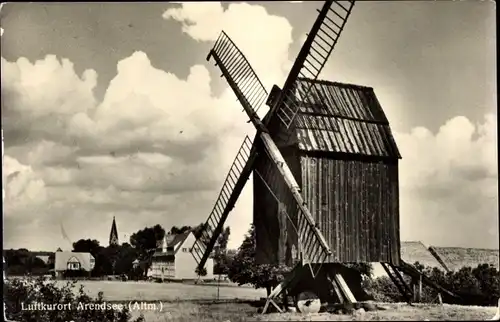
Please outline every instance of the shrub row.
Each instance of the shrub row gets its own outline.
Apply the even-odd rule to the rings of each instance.
[[[80,322],[98,321],[103,322],[127,322],[131,321],[131,315],[127,307],[120,308],[111,306],[103,300],[103,293],[100,291],[97,298],[92,298],[85,293],[83,286],[78,289],[76,287],[76,281],[69,281],[64,285],[58,286],[55,281],[48,281],[41,278],[13,278],[4,284],[4,297],[6,314],[7,320],[29,322],[65,322],[69,321]],[[37,303],[50,304],[66,304],[66,306],[53,308],[49,307],[45,307],[45,309],[33,309]],[[82,309],[82,307],[91,304],[103,306],[103,309]],[[145,321],[141,316],[133,322],[140,322]]]
[[[484,305],[496,305],[500,295],[500,273],[495,267],[487,264],[481,264],[474,268],[468,267],[464,267],[458,271],[444,272],[435,268],[425,267],[417,262],[413,265],[431,280],[437,284],[454,293],[460,296],[462,300],[458,300],[444,294],[442,294],[443,302],[453,304]],[[365,280],[365,289],[376,301],[391,302],[399,302],[404,301],[404,299],[392,281],[386,276]],[[424,284],[421,296],[421,302],[428,303],[435,302],[438,295],[438,291]],[[407,283],[411,286],[412,279],[408,276],[403,276]]]

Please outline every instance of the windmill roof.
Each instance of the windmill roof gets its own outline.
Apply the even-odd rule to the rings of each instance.
[[[435,256],[442,261],[448,270],[457,271],[464,267],[469,267],[474,268],[481,264],[490,264],[499,269],[499,249],[484,249],[472,248],[450,247],[440,247],[432,246],[428,248],[435,254]]]
[[[299,94],[304,93],[309,86],[311,86],[308,96],[303,101],[296,119],[296,126],[299,149],[306,151],[314,151],[344,153],[371,156],[401,158],[391,131],[388,121],[378,101],[372,88],[363,86],[318,80],[314,81],[302,78],[297,81],[297,90]]]
[[[418,262],[423,265],[428,267],[437,268],[443,270],[444,268],[423,243],[419,241],[401,241],[401,259],[405,261],[406,263],[411,264]]]

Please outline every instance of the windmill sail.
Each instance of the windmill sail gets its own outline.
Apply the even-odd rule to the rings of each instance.
[[[238,151],[238,152],[231,166],[215,204],[201,232],[201,236],[197,238],[191,249],[191,252],[197,262],[199,268],[204,266],[215,244],[218,237],[222,231],[224,223],[229,213],[234,206],[244,186],[250,175],[253,162],[252,160],[256,157],[256,153],[252,153],[252,140],[246,136]]]
[[[282,90],[278,94],[276,98],[269,99],[267,92],[246,58],[224,31],[222,32],[206,59],[213,58],[257,130],[257,134],[262,142],[271,160],[277,166],[292,194],[298,210],[299,249],[304,261],[309,262],[323,262],[331,252],[326,240],[318,228],[300,193],[300,188],[277,146],[271,137],[267,128],[267,124],[275,112],[278,118],[288,128],[292,125],[299,108],[298,102],[307,98],[311,85],[297,97],[294,89],[296,80],[300,77],[316,80],[324,66],[337,42],[355,2],[351,0],[344,4],[338,1],[327,1],[321,10],[293,66]],[[197,239],[192,249],[193,256],[197,259],[199,266],[203,267],[229,213],[233,207],[251,173],[257,153],[255,145],[250,148],[245,142],[249,141],[250,147],[252,143],[247,137],[241,147],[219,196],[218,200],[206,223],[205,235]],[[256,113],[265,102],[271,104],[271,115],[264,124]],[[225,188],[232,172],[237,173],[234,184]],[[238,171],[232,171],[238,160],[245,166]],[[210,240],[207,245],[201,240]],[[220,203],[219,199],[226,201]]]
[[[312,233],[307,235],[322,247],[324,252],[329,255],[330,251],[328,244],[316,225],[313,218],[302,197],[300,192],[300,188],[292,173],[278,148],[269,134],[265,125],[255,112],[255,107],[251,105],[245,94],[232,77],[226,65],[233,65],[232,61],[223,62],[220,57],[220,54],[225,54],[222,50],[223,46],[219,46],[212,49],[209,57],[213,57],[220,69],[223,75],[226,79],[252,122],[256,128],[259,136],[272,162],[274,162],[282,175],[294,198],[300,211],[299,216],[305,220],[307,228]],[[234,55],[232,59],[237,60],[239,55]],[[251,155],[250,162],[253,163],[255,159]],[[256,154],[255,148],[253,153]],[[252,166],[249,162],[247,165]],[[234,44],[230,42],[233,46]]]
[[[300,97],[296,97],[294,90],[295,81],[299,78],[307,78],[315,81],[325,65],[337,42],[354,5],[354,1],[326,1],[317,18],[306,39],[286,80],[279,98],[271,109],[272,113],[276,113],[281,122],[288,128],[293,122],[297,114],[299,107],[298,102],[307,98],[311,87],[313,83],[304,91]]]
[[[216,63],[227,71],[227,79],[231,80],[230,85],[236,86],[240,90],[242,95],[247,101],[256,114],[260,108],[265,102],[268,96],[268,94],[264,87],[244,55],[223,30],[215,43],[213,48],[207,57],[207,62],[216,53]]]
[[[256,150],[253,146],[250,138],[246,137],[242,144],[227,176],[215,205],[202,231],[202,236],[198,237],[191,249],[192,253],[200,268],[204,266],[223,228],[224,223],[242,191],[251,173],[254,161],[257,155]],[[252,120],[254,116],[258,119],[257,112],[267,99],[267,92],[246,58],[223,30],[206,59],[213,57],[222,71],[233,91],[238,93],[238,98],[247,109],[247,113]]]

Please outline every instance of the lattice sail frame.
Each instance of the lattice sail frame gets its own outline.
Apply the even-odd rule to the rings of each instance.
[[[259,133],[270,157],[283,175],[294,195],[298,212],[298,227],[299,251],[303,263],[323,263],[330,253],[330,249],[300,194],[300,188],[297,183],[281,154],[268,133],[267,124],[275,113],[288,130],[294,121],[299,109],[299,102],[307,98],[312,85],[300,94],[294,90],[295,81],[300,77],[316,80],[327,61],[336,44],[354,5],[354,1],[326,1],[319,14],[297,58],[277,99],[271,107],[270,114],[265,125],[258,116],[257,112],[268,97],[267,92],[246,58],[223,30],[206,59],[213,57],[225,77]],[[257,154],[254,143],[247,136],[240,148],[222,188],[213,210],[205,224],[207,228],[203,233],[209,241],[208,246],[201,242],[201,237],[197,239],[191,250],[199,266],[203,267],[221,231],[228,214],[233,207],[252,171]],[[239,168],[239,177],[230,189],[225,188],[227,182],[237,161],[245,161],[240,155],[244,146],[248,149],[247,141],[252,145],[244,167]],[[225,197],[226,205],[214,212],[220,202]]]

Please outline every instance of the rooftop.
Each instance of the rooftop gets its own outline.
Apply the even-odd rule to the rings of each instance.
[[[442,247],[432,246],[428,249],[438,258],[443,262],[447,270],[457,271],[464,267],[469,267],[474,268],[481,264],[490,264],[499,269],[499,249],[483,249],[473,248],[451,247]]]
[[[439,262],[432,254],[426,246],[422,242],[418,241],[401,241],[401,259],[407,263],[412,265],[416,262],[428,267],[437,268],[443,270],[443,266]]]
[[[311,86],[308,97],[302,97],[303,102],[296,119],[297,138],[299,149],[306,151],[316,151],[355,154],[378,157],[401,158],[386,117],[378,101],[372,88],[363,86],[318,80],[313,82],[308,79],[298,79],[297,84],[297,90],[299,94],[303,93]]]

